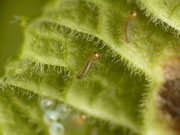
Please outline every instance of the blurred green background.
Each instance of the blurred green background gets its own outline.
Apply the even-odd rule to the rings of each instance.
[[[16,55],[23,40],[23,36],[22,31],[20,24],[20,23],[18,20],[18,16],[27,16],[32,17],[38,15],[42,10],[43,5],[44,5],[47,0],[0,0],[0,76],[2,75],[4,71],[4,67],[7,62],[9,58]]]

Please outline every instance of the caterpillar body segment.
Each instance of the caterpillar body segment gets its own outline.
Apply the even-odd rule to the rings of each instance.
[[[123,36],[124,40],[127,44],[131,42],[131,32],[132,26],[134,22],[137,17],[137,12],[136,11],[132,11],[125,20],[125,22],[123,24]]]
[[[80,79],[84,78],[89,71],[94,62],[98,60],[100,58],[100,54],[96,52],[94,52],[87,61],[84,66],[82,70],[76,77],[79,79]]]

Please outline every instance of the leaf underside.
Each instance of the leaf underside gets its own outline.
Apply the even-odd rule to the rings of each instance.
[[[133,2],[128,4],[126,0],[70,0],[53,0],[47,4],[43,11],[42,15],[24,22],[24,41],[21,50],[16,58],[12,59],[6,67],[6,72],[4,76],[1,80],[2,90],[4,90],[1,95],[1,104],[2,122],[1,120],[2,134],[10,135],[48,134],[47,125],[44,124],[42,117],[43,113],[39,107],[39,97],[44,96],[66,104],[77,110],[89,115],[97,121],[102,120],[94,124],[85,123],[78,131],[65,131],[65,135],[71,134],[72,135],[91,134],[91,131],[94,126],[99,128],[99,134],[138,134],[151,132],[152,127],[155,129],[153,120],[156,114],[155,102],[158,89],[163,81],[163,72],[160,66],[164,59],[171,57],[179,57],[180,48],[178,45],[178,40],[171,34],[154,25],[144,16],[143,11],[138,10],[139,7]],[[131,29],[131,42],[127,45],[123,38],[123,25],[129,14],[133,10],[137,11],[138,15]],[[76,76],[82,69],[85,63],[94,51],[100,53],[100,59],[93,64],[86,76],[82,79],[77,79]],[[158,134],[160,135],[164,133],[160,127]],[[35,93],[32,99],[28,99],[32,93]],[[112,130],[109,125],[117,127]],[[146,108],[149,104],[152,109]],[[24,97],[21,93],[27,93]]]

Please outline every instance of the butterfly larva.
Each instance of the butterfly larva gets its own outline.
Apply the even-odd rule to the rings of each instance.
[[[81,72],[82,73],[79,73],[76,77],[79,79],[81,79],[87,74],[91,67],[93,63],[99,59],[100,58],[100,54],[96,52],[94,52],[87,61],[84,66]]]
[[[87,120],[87,116],[84,114],[82,114],[76,117],[76,123],[78,124],[82,124]]]
[[[133,23],[137,16],[137,12],[135,11],[131,11],[130,13],[123,24],[123,37],[126,43],[130,43],[131,41],[131,34],[130,31],[131,33],[131,28]]]

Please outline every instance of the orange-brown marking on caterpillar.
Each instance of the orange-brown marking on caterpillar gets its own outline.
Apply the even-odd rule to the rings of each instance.
[[[93,63],[99,59],[100,58],[100,54],[96,52],[94,52],[86,62],[81,72],[82,73],[80,73],[76,76],[79,80],[80,79],[84,78],[86,74],[87,74],[91,67]]]
[[[80,114],[82,115],[78,115],[76,118],[76,123],[78,124],[82,124],[87,120],[87,116],[84,114]]]
[[[125,20],[123,24],[123,36],[124,40],[126,43],[130,43],[131,41],[131,33],[132,25],[137,16],[137,12],[135,11],[131,11],[127,18]]]
[[[164,76],[165,80],[160,89],[159,94],[158,106],[160,113],[161,111],[162,116],[161,116],[166,124],[167,127],[170,127],[171,130],[178,134],[180,134],[180,58],[171,58],[166,61],[161,65],[164,72]]]

